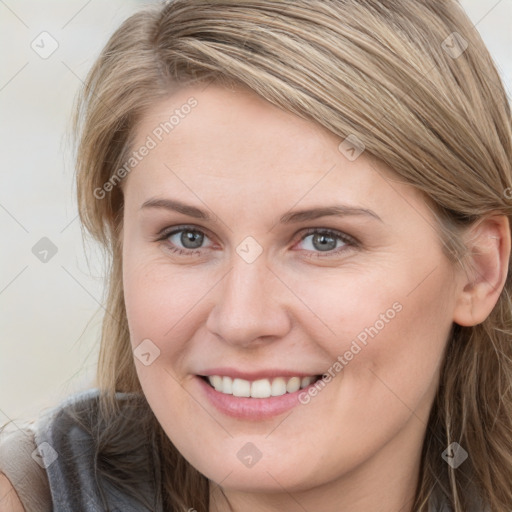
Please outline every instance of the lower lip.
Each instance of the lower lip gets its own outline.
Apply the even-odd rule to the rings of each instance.
[[[236,418],[256,421],[271,418],[288,411],[294,407],[301,404],[299,397],[300,394],[308,391],[308,388],[314,386],[314,383],[304,388],[292,393],[287,393],[280,396],[265,398],[256,398],[238,397],[217,391],[200,377],[195,377],[209,401],[223,414]]]

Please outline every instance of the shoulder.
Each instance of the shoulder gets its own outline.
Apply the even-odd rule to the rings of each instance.
[[[150,422],[152,418],[149,406],[141,393],[116,393],[112,396],[102,395],[98,389],[90,389],[72,395],[56,406],[41,413],[36,422],[22,427],[12,423],[9,431],[0,429],[0,472],[6,475],[2,482],[2,489],[9,493],[14,489],[23,507],[23,512],[50,512],[54,508],[60,510],[104,509],[104,500],[124,511],[157,510],[158,506],[141,507],[138,503],[141,499],[146,502],[159,501],[159,456],[151,437]],[[0,505],[0,512],[18,512],[17,508],[3,510]]]
[[[160,509],[151,505],[145,508],[139,505],[138,500],[153,503],[159,491],[159,456],[154,452],[149,425],[152,417],[149,406],[141,393],[116,393],[112,396],[100,393],[96,388],[73,395],[40,418],[35,435],[36,444],[41,447],[41,453],[50,485],[54,508],[60,510],[103,510],[111,507],[126,512]]]
[[[50,478],[53,464],[60,455],[65,459],[68,452],[62,444],[50,440],[58,436],[72,443],[83,443],[85,437],[84,433],[93,431],[98,419],[99,391],[94,388],[71,395],[55,407],[42,412],[37,421],[25,422],[10,422],[0,429],[0,512],[51,512],[52,504]],[[119,393],[115,396],[115,403],[123,404],[130,395]],[[73,452],[75,447],[71,446],[69,452]]]
[[[34,428],[34,423],[26,423],[19,426],[10,424],[0,432],[0,512],[51,512],[51,500],[48,482],[44,468],[38,462]]]
[[[96,451],[103,445],[108,433],[129,433],[145,420],[145,406],[146,402],[140,393],[124,393],[118,392],[111,396],[101,393],[98,389],[92,388],[72,395],[56,407],[47,411],[39,417],[35,430],[35,440],[38,446],[43,446],[47,449],[42,451],[42,455],[48,467],[59,454],[53,452],[52,448],[58,445],[63,453],[69,451],[76,452],[75,448],[80,447],[85,450],[88,446],[91,450]]]
[[[4,474],[0,473],[0,512],[26,512],[20,500],[16,491],[12,485],[10,481]]]

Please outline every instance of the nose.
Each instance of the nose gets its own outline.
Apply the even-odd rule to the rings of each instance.
[[[235,253],[232,266],[216,288],[215,303],[209,314],[206,326],[208,330],[230,345],[241,347],[255,346],[271,342],[283,336],[289,331],[291,324],[289,313],[284,302],[286,298],[286,289],[284,285],[267,266],[265,258],[261,256],[254,262],[248,263]]]

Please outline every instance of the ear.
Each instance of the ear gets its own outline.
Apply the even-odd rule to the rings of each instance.
[[[453,321],[462,326],[473,326],[483,322],[489,315],[497,302],[505,283],[508,271],[511,242],[509,219],[504,215],[490,215],[482,219],[469,228],[463,239],[468,250],[464,261],[465,275],[461,275],[461,279],[455,308]]]

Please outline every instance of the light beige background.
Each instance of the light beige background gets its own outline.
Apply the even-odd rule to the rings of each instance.
[[[90,386],[94,375],[102,313],[103,265],[100,251],[91,244],[83,245],[74,196],[72,152],[67,136],[74,96],[93,61],[113,30],[127,17],[145,3],[125,0],[76,0],[70,1],[0,0],[0,41],[3,62],[0,68],[1,161],[0,198],[1,255],[0,280],[0,425],[9,420],[34,417],[42,408],[58,402],[70,393]],[[508,90],[512,90],[512,0],[461,0],[463,5],[481,33],[502,72]],[[40,35],[45,30],[58,42],[58,49],[44,60],[30,47],[33,40],[42,47]],[[49,238],[57,248],[57,253],[45,264],[32,254],[32,247],[43,237]],[[51,42],[48,38],[44,48],[48,48]]]

